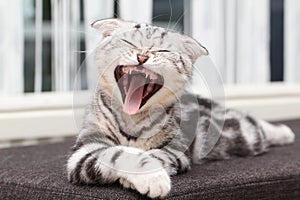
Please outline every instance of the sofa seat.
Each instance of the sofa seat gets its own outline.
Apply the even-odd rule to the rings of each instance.
[[[300,199],[300,119],[284,122],[292,128],[296,134],[296,141],[293,145],[272,148],[270,152],[256,157],[239,157],[232,159],[221,161],[210,162],[200,165],[193,165],[191,171],[177,176],[172,177],[172,190],[166,199],[278,199]],[[73,144],[74,140],[70,140],[64,142],[34,146],[10,148],[0,150],[0,200],[7,200],[27,199],[31,200],[40,199],[44,200],[53,199],[71,199],[69,200],[84,199],[90,200],[99,199],[141,199],[146,198],[131,190],[125,190],[118,184],[99,186],[76,186],[69,183],[66,177],[66,163],[68,156],[71,152],[70,149]]]

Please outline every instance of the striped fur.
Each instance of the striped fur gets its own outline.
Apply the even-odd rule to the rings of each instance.
[[[274,126],[264,121],[258,120],[246,114],[230,109],[226,109],[211,100],[185,92],[185,87],[192,74],[192,64],[199,56],[208,54],[205,48],[191,38],[158,27],[142,24],[136,24],[113,19],[94,22],[93,27],[99,30],[103,36],[103,40],[97,49],[96,60],[100,73],[98,86],[95,91],[91,104],[88,106],[84,123],[74,147],[74,152],[68,161],[67,167],[68,177],[71,183],[78,184],[105,184],[119,181],[124,187],[133,189],[152,198],[166,196],[171,188],[170,176],[190,170],[190,162],[199,163],[209,160],[225,159],[234,156],[258,155],[268,150],[269,145],[293,143],[294,136],[291,130],[284,126]],[[165,85],[141,107],[138,113],[130,116],[122,111],[123,102],[113,74],[116,66],[121,64],[133,65],[138,64],[137,57],[138,53],[148,54],[149,58],[142,66],[163,76]]]

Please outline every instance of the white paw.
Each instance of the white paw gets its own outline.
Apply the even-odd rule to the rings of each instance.
[[[119,181],[122,186],[123,184],[123,187],[128,189],[129,188],[133,189],[134,191],[135,189],[135,188],[133,184],[128,181],[124,178],[120,178]]]
[[[148,197],[153,198],[162,198],[166,196],[169,192],[171,188],[171,183],[170,178],[166,171],[167,170],[162,169],[156,172],[140,174],[132,174],[128,175],[128,179],[127,177],[128,182],[132,183],[134,187],[139,193],[143,194],[147,194]]]

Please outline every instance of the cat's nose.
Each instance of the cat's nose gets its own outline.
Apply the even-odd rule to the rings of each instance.
[[[140,65],[141,64],[142,64],[146,62],[149,58],[149,56],[141,54],[137,54],[137,59]]]

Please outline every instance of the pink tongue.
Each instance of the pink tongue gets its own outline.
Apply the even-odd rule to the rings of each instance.
[[[137,113],[140,107],[142,101],[144,86],[146,83],[146,79],[144,76],[140,75],[135,75],[131,77],[130,86],[129,84],[128,92],[125,99],[123,111],[128,114],[131,115],[133,115]]]

